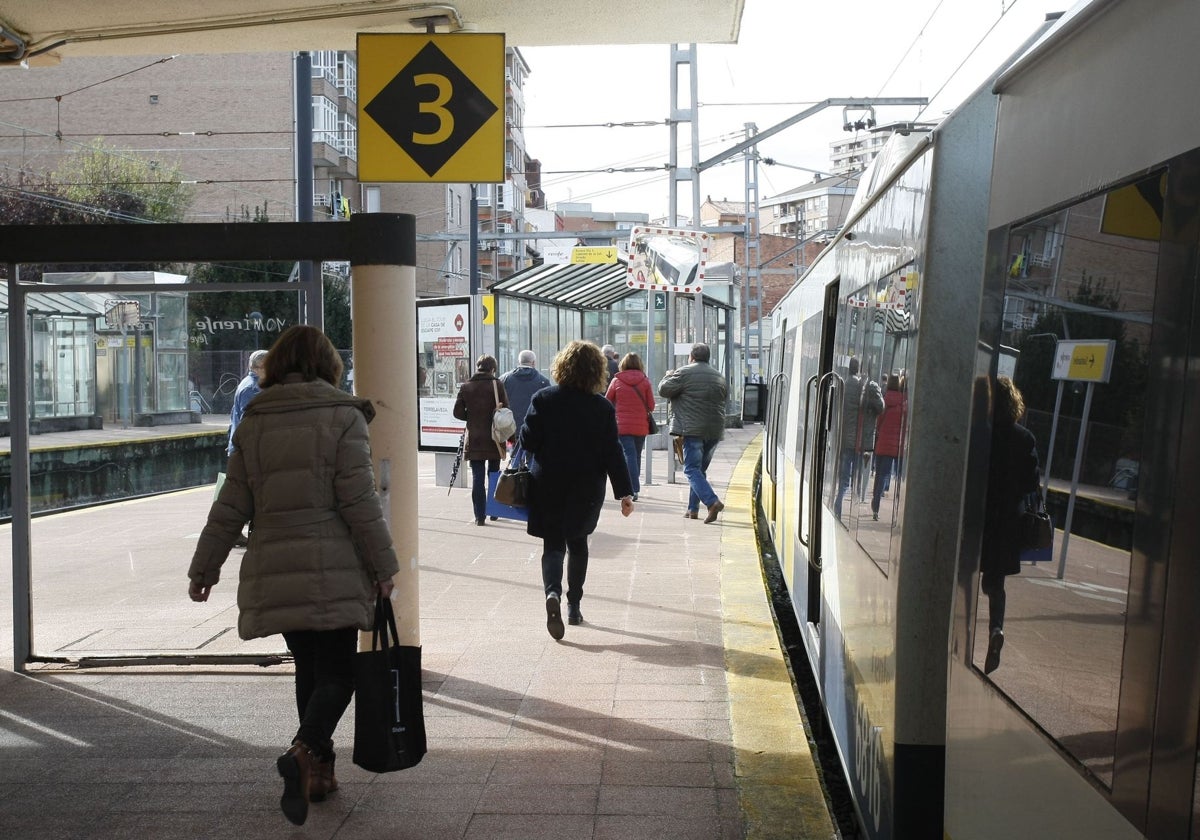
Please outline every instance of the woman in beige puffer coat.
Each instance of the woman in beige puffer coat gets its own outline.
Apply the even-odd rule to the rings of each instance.
[[[251,401],[235,433],[225,483],[211,508],[188,572],[192,601],[205,601],[244,524],[252,522],[248,548],[242,560],[238,590],[239,636],[246,639],[282,633],[295,662],[299,729],[291,747],[276,763],[286,783],[280,806],[290,821],[303,824],[309,801],[320,801],[336,788],[332,735],[353,694],[353,661],[359,630],[371,629],[375,594],[390,596],[398,563],[375,484],[367,428],[375,412],[370,402],[338,390],[343,363],[327,337],[314,327],[296,326],[284,332],[269,352],[261,382],[262,392]]]

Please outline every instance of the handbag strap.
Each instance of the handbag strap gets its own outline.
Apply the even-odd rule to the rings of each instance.
[[[507,469],[519,469],[523,467],[526,459],[526,452],[521,446],[518,439],[510,455]]]
[[[635,394],[642,403],[648,415],[651,411],[646,400],[640,392],[640,389],[636,386],[627,386],[632,388]]]
[[[377,594],[375,608],[375,617],[372,632],[372,651],[399,646],[399,638],[393,609],[390,599]]]
[[[493,377],[493,387],[495,403],[495,407],[498,409],[502,406],[498,396],[498,391],[497,380]]]

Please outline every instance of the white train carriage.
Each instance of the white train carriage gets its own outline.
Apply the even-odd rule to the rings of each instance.
[[[1200,62],[1191,43],[1200,31],[1200,5],[1192,0],[1096,0],[1069,11],[1018,52],[1019,57],[934,130],[895,136],[867,174],[841,234],[773,312],[760,500],[864,831],[871,838],[1200,838],[1196,759],[1200,713],[1200,637],[1194,619],[1200,587],[1200,531],[1190,510],[1200,476],[1200,351],[1200,112],[1190,101],[1200,85]],[[979,595],[979,562],[990,440],[989,392],[996,375],[1010,375],[1024,392],[1057,530],[1053,552],[1007,579],[1006,642],[999,667],[986,675],[987,600]],[[902,448],[876,520],[872,510],[872,456],[857,434],[843,447],[852,358],[863,376],[906,384]],[[1112,354],[1105,379],[1055,356],[1078,346]]]

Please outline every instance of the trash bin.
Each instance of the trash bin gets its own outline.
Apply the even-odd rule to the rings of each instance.
[[[765,419],[766,401],[766,383],[751,383],[744,383],[742,405],[742,422],[761,422]]]

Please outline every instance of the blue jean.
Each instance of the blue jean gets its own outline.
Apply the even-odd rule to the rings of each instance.
[[[631,481],[631,485],[635,494],[640,493],[640,465],[646,436],[636,435],[620,435],[619,440],[625,455]]]
[[[484,520],[486,513],[487,489],[487,472],[498,472],[500,467],[500,460],[473,460],[469,462],[471,467],[472,475],[472,501],[475,521]]]
[[[564,557],[567,561],[568,590],[567,595],[568,603],[578,605],[582,597],[589,559],[587,535],[565,539],[557,538],[543,538],[542,571],[545,595],[555,594],[561,598]]]
[[[842,515],[843,500],[857,466],[858,452],[852,447],[843,447],[841,451],[838,481],[838,491],[834,507],[835,516],[840,519]]]
[[[873,513],[879,512],[881,498],[890,480],[896,459],[895,456],[875,455],[875,474],[871,508]]]
[[[713,505],[719,499],[709,482],[706,474],[719,440],[702,438],[698,436],[683,436],[684,472],[690,486],[688,506],[689,511],[697,512],[701,501],[707,506]]]

